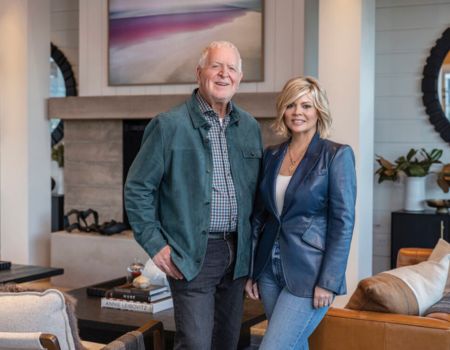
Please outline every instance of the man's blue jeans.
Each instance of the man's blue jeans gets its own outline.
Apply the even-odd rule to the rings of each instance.
[[[259,350],[308,350],[308,338],[326,314],[328,307],[314,309],[313,304],[313,299],[305,297],[298,297],[292,294],[287,290],[280,257],[280,253],[278,241],[276,241],[271,258],[258,281],[258,286],[261,297],[269,323]]]
[[[236,247],[235,238],[225,240],[221,239],[209,239],[206,253],[200,273],[191,281],[169,279],[171,289],[174,302],[174,307],[176,330],[174,349],[205,350],[236,350],[239,337],[243,308],[243,295],[246,278],[233,279]]]

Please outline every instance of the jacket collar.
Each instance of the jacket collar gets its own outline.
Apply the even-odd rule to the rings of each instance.
[[[198,103],[196,99],[196,93],[197,89],[196,89],[192,92],[191,96],[186,102],[187,107],[193,126],[197,129],[204,126],[205,125],[209,125],[207,120],[204,117],[198,105]]]
[[[197,101],[196,94],[198,89],[195,89],[192,93],[190,98],[186,102],[190,117],[194,127],[197,129],[204,126],[205,124],[209,126],[208,122],[201,111]],[[240,118],[239,113],[237,109],[235,104],[231,109],[230,116],[230,121],[229,125],[231,125],[238,122]],[[232,101],[229,102],[232,103]]]
[[[288,208],[294,197],[295,193],[301,185],[303,181],[314,167],[318,160],[323,144],[323,140],[320,138],[318,133],[316,133],[311,141],[301,162],[296,169],[286,190],[283,208],[283,212]],[[279,173],[281,165],[286,154],[290,140],[289,140],[280,145],[279,149],[274,155],[274,162],[269,174],[268,182],[272,187],[270,192],[271,196],[271,200],[270,200],[274,213],[278,213],[276,206],[276,179]]]

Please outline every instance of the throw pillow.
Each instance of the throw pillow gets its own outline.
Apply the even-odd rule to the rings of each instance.
[[[393,275],[399,278],[407,284],[411,289],[416,297],[419,308],[419,315],[423,315],[425,310],[442,298],[448,274],[449,262],[450,255],[446,255],[439,261],[428,260],[415,265],[401,267],[399,268],[384,272],[384,273]]]
[[[410,315],[417,315],[419,311],[417,300],[414,294],[407,284],[398,277],[383,273],[367,278],[359,282],[356,290],[351,297],[346,307],[350,309],[390,313],[394,313]]]
[[[439,261],[445,256],[449,254],[450,254],[450,243],[446,241],[443,239],[439,239],[438,243],[437,243],[432,252],[428,260],[435,261]],[[450,270],[449,268],[446,284],[444,294],[450,293]]]
[[[426,261],[416,265],[402,267],[381,273],[372,277],[366,278],[359,283],[357,289],[350,299],[346,307],[351,309],[395,313],[411,315],[422,315],[426,309],[439,300],[442,296],[448,272],[449,262],[449,257],[447,254],[440,262],[432,261]]]
[[[3,331],[16,331],[44,332],[56,335],[62,349],[85,350],[79,337],[75,309],[76,300],[71,296],[54,289],[40,290],[25,288],[15,284],[7,284],[0,287],[0,328]]]

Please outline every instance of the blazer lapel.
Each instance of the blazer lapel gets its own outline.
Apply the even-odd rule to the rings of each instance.
[[[322,147],[324,141],[320,138],[318,133],[316,133],[310,143],[304,157],[301,162],[298,166],[293,175],[286,190],[283,208],[283,213],[287,210],[292,201],[295,196],[295,192],[299,189],[303,181],[314,167],[318,160]]]
[[[267,181],[266,185],[269,193],[269,202],[273,213],[276,217],[280,217],[276,204],[276,180],[286,152],[289,142],[284,142],[286,143],[281,144],[274,155],[268,168],[267,173]]]

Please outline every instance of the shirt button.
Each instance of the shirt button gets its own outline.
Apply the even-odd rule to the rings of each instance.
[[[255,152],[251,152],[250,154],[253,158],[255,156]]]
[[[199,257],[197,260],[196,258],[196,263],[199,263],[197,264],[201,263],[201,259]]]
[[[208,201],[207,201],[203,204],[208,205],[211,203]]]
[[[208,170],[207,168],[206,173],[208,173],[209,175],[210,171],[209,168]]]
[[[204,235],[206,235],[207,234],[206,230],[203,230],[201,233]]]

